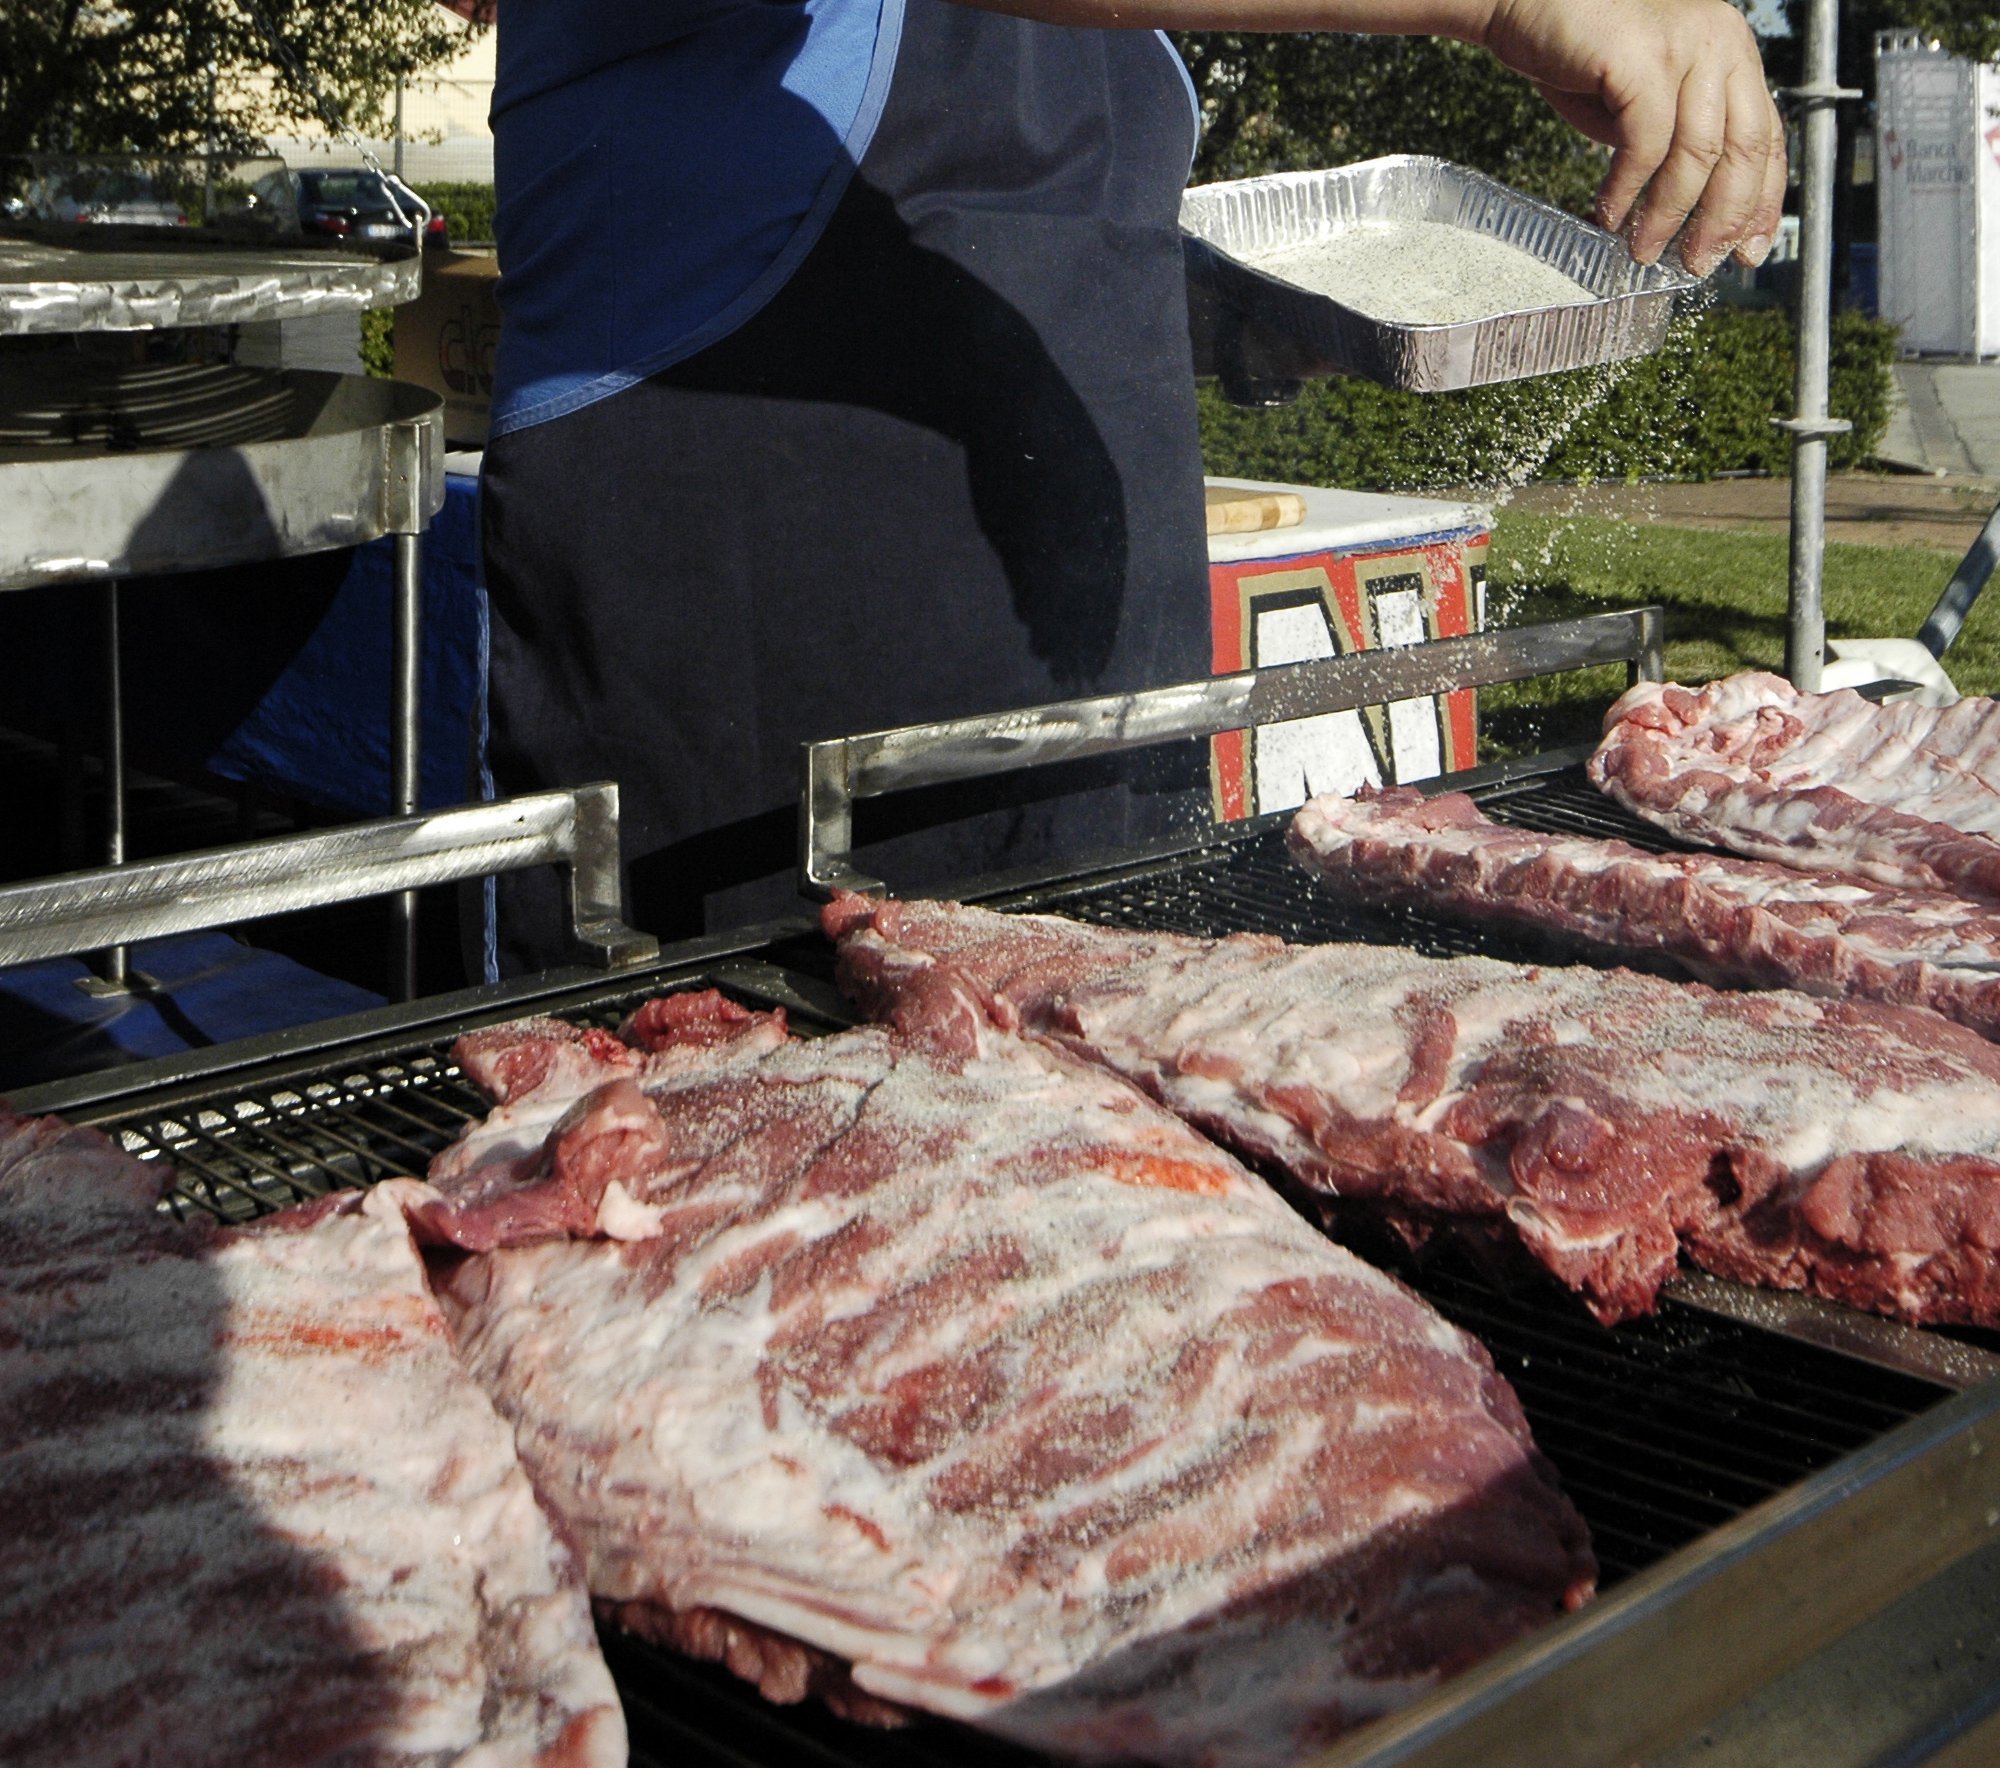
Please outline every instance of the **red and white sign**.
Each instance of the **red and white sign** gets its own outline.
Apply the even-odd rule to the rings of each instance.
[[[1210,481],[1250,489],[1297,491],[1307,503],[1301,526],[1210,539],[1213,669],[1218,674],[1468,633],[1484,624],[1484,563],[1491,514],[1478,506],[1346,491]],[[1218,736],[1211,745],[1214,810],[1219,821],[1292,809],[1320,791],[1350,793],[1363,784],[1413,783],[1476,764],[1476,697],[1470,689],[1450,694],[1310,717]]]

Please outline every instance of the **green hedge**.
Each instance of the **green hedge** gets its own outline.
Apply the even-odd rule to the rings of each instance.
[[[1708,478],[1729,470],[1787,472],[1791,439],[1768,422],[1792,410],[1791,321],[1783,311],[1716,307],[1676,321],[1661,352],[1637,362],[1452,393],[1419,396],[1344,377],[1308,385],[1291,406],[1254,410],[1229,406],[1211,383],[1199,390],[1206,470],[1220,476],[1391,490],[1515,482],[1536,477],[1573,479]],[[1839,469],[1869,459],[1887,424],[1895,334],[1892,325],[1844,312],[1833,321],[1830,405],[1855,428],[1829,444],[1829,462]]]
[[[451,240],[455,243],[492,240],[494,236],[495,189],[491,183],[467,181],[413,183],[411,187],[434,211],[445,216]]]

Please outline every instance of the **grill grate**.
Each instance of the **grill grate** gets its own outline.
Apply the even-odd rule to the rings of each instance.
[[[120,364],[97,357],[53,354],[13,360],[0,399],[0,450],[33,451],[80,447],[140,450],[236,445],[285,437],[295,421],[295,397],[291,385],[278,373],[221,363]]]
[[[1357,942],[1402,944],[1430,957],[1485,955],[1512,961],[1591,958],[1592,954],[1555,935],[1525,928],[1478,928],[1407,910],[1376,909],[1340,899],[1289,857],[1282,815],[1248,835],[1192,859],[1102,883],[1071,882],[1016,892],[991,900],[994,907],[1054,912],[1104,924],[1205,937],[1256,931],[1299,943]],[[1577,767],[1472,793],[1493,820],[1532,830],[1623,840],[1651,851],[1685,850],[1684,845],[1601,796]],[[1668,958],[1648,958],[1644,966],[1682,975]]]
[[[1449,1243],[1413,1263],[1399,1246],[1368,1242],[1360,1250],[1397,1273],[1488,1347],[1593,1533],[1607,1588],[1938,1402],[1945,1389],[1668,1301],[1656,1316],[1607,1330],[1542,1274],[1491,1270]],[[166,1207],[238,1222],[323,1191],[423,1169],[431,1154],[486,1108],[439,1040],[263,1085],[240,1084],[199,1104],[112,1119],[103,1126],[139,1157],[172,1159],[181,1178]],[[615,1631],[605,1641],[633,1726],[635,1762],[795,1768],[1016,1768],[1032,1758],[940,1721],[889,1734],[849,1725],[814,1707],[775,1709],[719,1668],[687,1662]],[[997,901],[1121,925],[1209,936],[1252,929],[1303,941],[1396,940],[1438,955],[1479,952],[1516,959],[1535,955],[1524,936],[1460,928],[1416,916],[1363,914],[1317,887],[1285,854],[1281,829],[1272,828],[1139,874],[1021,891]],[[1497,820],[1666,848],[1667,838],[1604,802],[1574,770],[1480,794]],[[610,1025],[645,995],[707,978],[607,987],[568,1017]],[[781,945],[766,955],[789,963],[795,954]]]

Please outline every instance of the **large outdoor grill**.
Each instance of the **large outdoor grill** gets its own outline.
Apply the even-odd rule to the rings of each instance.
[[[1683,1273],[1654,1317],[1604,1329],[1551,1280],[1447,1246],[1420,1260],[1373,1238],[1355,1242],[1488,1346],[1591,1530],[1603,1567],[1601,1598],[1321,1757],[1325,1767],[1676,1768],[1686,1762],[1977,1762],[1997,1759],[1994,1676],[1979,1657],[1997,1638],[1988,1590],[1999,1587],[2000,1335],[1908,1329],[1824,1303]],[[808,1036],[852,1021],[831,980],[832,950],[805,917],[653,953],[619,924],[602,797],[585,790],[370,826],[349,838],[347,895],[552,858],[571,867],[574,923],[600,968],[579,967],[30,1090],[14,1104],[102,1126],[138,1156],[175,1164],[171,1210],[237,1222],[327,1190],[414,1171],[487,1105],[450,1060],[461,1031],[536,1011],[607,1023],[660,990],[715,986],[753,1006],[783,1005]],[[845,849],[852,800],[880,791],[1231,727],[1229,720],[1351,705],[1617,659],[1658,674],[1658,611],[1327,660],[1141,695],[816,746],[808,760],[803,869],[820,883],[862,878]],[[966,892],[992,905],[1180,933],[1266,932],[1301,941],[1363,940],[1537,962],[1559,954],[1538,939],[1344,905],[1288,859],[1277,817],[1035,881],[987,881]],[[635,1761],[828,1768],[954,1768],[1032,1758],[940,1720],[893,1734],[852,1727],[816,1707],[777,1709],[725,1674],[613,1633],[604,1641],[632,1722]],[[1670,845],[1592,790],[1571,753],[1458,777],[1496,821]],[[1784,1692],[1853,1740],[1888,1712],[1905,1716],[1896,1754],[1728,1754],[1745,1698]],[[229,867],[162,860],[124,874],[131,936],[221,914]],[[262,912],[329,888],[325,835],[263,846]],[[0,957],[33,941],[54,910],[44,884],[0,891]],[[485,847],[467,841],[472,817],[487,818]],[[426,851],[418,832],[457,819]],[[207,887],[208,910],[172,908]]]

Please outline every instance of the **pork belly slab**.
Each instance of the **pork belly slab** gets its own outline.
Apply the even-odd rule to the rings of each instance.
[[[539,1511],[502,1419],[457,1363],[402,1213],[410,1181],[301,1208],[249,1229],[205,1233],[156,1213],[162,1170],[129,1159],[95,1132],[0,1115],[0,1761],[12,1765],[376,1764],[401,1768],[620,1768],[627,1756],[624,1723],[573,1559]]]
[[[1493,823],[1461,792],[1431,797],[1407,786],[1345,798],[1326,794],[1300,808],[1289,831],[1292,853],[1344,898],[1416,908],[1450,919],[1534,927],[1585,941],[1612,953],[1665,953],[1710,984],[1770,987],[1926,1006],[1991,1038],[2000,1037],[2000,913],[1949,892],[1888,890],[1840,873],[1804,873],[1776,864],[1713,854],[1655,854],[1623,842],[1521,830]]]
[[[653,1223],[647,1237],[550,1239],[464,1258],[441,1293],[462,1357],[509,1420],[538,1490],[584,1553],[591,1592],[627,1626],[731,1667],[780,1701],[816,1692],[863,1719],[919,1708],[1085,1761],[1273,1765],[1398,1704],[1587,1596],[1595,1571],[1583,1526],[1534,1448],[1517,1401],[1482,1349],[1401,1286],[1331,1244],[1228,1156],[1112,1075],[1039,1044],[967,1022],[942,1041],[871,1028],[749,1053],[735,1037],[637,1085],[622,1071],[566,1113],[571,1167],[594,1167],[585,1127],[600,1112],[623,1192]],[[518,1028],[529,1043],[562,1037],[543,1021]],[[569,1185],[552,1159],[529,1187]],[[474,1163],[444,1183],[483,1185]]]
[[[1977,696],[1940,709],[1906,702],[1877,706],[1850,690],[1803,695],[1778,676],[1750,671],[1691,690],[1674,684],[1638,683],[1607,712],[1604,740],[1587,765],[1591,780],[1633,812],[1681,837],[1806,870],[1840,870],[1897,888],[1945,891],[2000,902],[2000,702]]]
[[[1127,1076],[1197,1126],[1321,1193],[1375,1210],[1416,1239],[1439,1223],[1513,1238],[1608,1322],[1650,1310],[1682,1247],[1709,1270],[1747,1282],[1809,1290],[1911,1321],[1998,1321],[2000,1310],[2000,1048],[1928,1011],[1780,992],[1733,994],[1619,970],[1511,965],[1480,957],[1429,959],[1395,946],[1293,946],[1259,935],[1204,941],[928,902],[886,903],[845,895],[823,911],[847,987],[869,1012],[903,1027],[985,1020],[1033,1031]]]

